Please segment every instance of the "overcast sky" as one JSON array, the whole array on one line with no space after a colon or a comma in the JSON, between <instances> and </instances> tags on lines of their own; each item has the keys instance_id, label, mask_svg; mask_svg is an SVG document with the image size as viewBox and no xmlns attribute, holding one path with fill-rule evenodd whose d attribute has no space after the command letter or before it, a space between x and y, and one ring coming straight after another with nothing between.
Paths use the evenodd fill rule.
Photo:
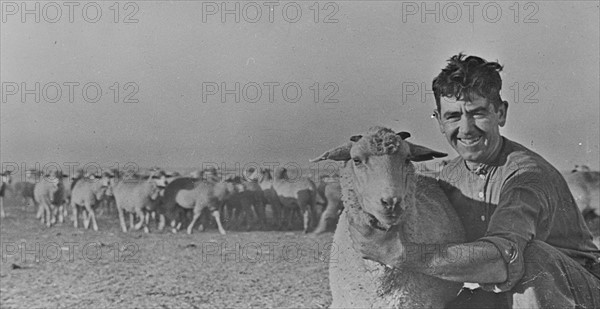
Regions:
<instances>
[{"instance_id":1,"label":"overcast sky","mask_svg":"<svg viewBox=\"0 0 600 309\"><path fill-rule=\"evenodd\" d=\"M0 62L2 93L0 128L2 163L69 162L111 164L134 162L141 166L191 167L207 162L225 162L229 167L236 162L296 162L308 166L307 160L376 124L411 132L413 142L456 155L439 132L436 122L430 118L435 99L428 92L431 82L451 56L461 51L504 64L502 97L510 103L504 135L540 153L562 171L580 163L599 169L600 111L599 66L599 12L598 1L511 2L478 2L470 7L462 2L429 2L355 1L320 2L318 9L314 2L227 2L229 10L239 4L240 12L221 16L221 2L161 1L120 3L118 9L113 2L76 2L71 8L60 2L55 6L39 1L39 13L21 14L24 8L35 11L35 2L2 2ZM35 83L39 83L40 103L35 102ZM222 103L223 83L227 89ZM74 89L71 103L68 90ZM96 86L103 90L98 98Z\"/></svg>"}]
</instances>

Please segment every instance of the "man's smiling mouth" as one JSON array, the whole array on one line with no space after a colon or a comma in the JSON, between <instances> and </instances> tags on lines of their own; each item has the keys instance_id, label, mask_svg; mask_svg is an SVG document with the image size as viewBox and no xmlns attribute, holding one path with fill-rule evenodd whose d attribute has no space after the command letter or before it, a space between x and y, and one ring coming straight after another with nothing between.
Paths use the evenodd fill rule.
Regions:
<instances>
[{"instance_id":1,"label":"man's smiling mouth","mask_svg":"<svg viewBox=\"0 0 600 309\"><path fill-rule=\"evenodd\" d=\"M457 138L458 142L465 146L473 146L479 143L483 138L482 136L478 136L480 137L462 138Z\"/></svg>"}]
</instances>

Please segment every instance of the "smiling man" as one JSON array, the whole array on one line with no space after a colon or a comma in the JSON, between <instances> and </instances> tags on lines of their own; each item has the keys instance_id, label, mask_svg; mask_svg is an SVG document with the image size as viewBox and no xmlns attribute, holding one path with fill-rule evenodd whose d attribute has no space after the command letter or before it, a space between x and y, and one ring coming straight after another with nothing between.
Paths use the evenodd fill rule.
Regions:
<instances>
[{"instance_id":1,"label":"smiling man","mask_svg":"<svg viewBox=\"0 0 600 309\"><path fill-rule=\"evenodd\" d=\"M431 244L407 244L386 236L386 232L375 228L349 226L356 250L362 251L364 257L395 267L406 268L451 281L478 283L480 288L463 290L449 308L600 308L600 252L592 241L592 237L562 175L540 155L501 135L500 128L506 124L508 103L500 98L502 82L500 77L501 65L478 57L460 54L450 58L448 64L433 81L433 89L437 107L434 113L441 132L459 156L448 163L441 173L439 182L458 214L465 228L467 243L438 245L439 250L425 254L413 254L420 251L407 248L431 248Z\"/></svg>"}]
</instances>

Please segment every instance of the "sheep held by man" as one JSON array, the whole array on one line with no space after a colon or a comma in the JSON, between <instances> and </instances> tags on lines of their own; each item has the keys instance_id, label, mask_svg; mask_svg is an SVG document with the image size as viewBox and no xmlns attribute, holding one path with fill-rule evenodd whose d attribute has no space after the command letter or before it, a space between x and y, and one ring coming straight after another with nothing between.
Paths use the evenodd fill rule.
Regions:
<instances>
[{"instance_id":1,"label":"sheep held by man","mask_svg":"<svg viewBox=\"0 0 600 309\"><path fill-rule=\"evenodd\" d=\"M387 128L373 127L364 135L353 136L350 142L326 152L312 161L333 160L345 162L340 181L342 188L344 208L335 232L330 260L329 277L333 301L331 308L442 308L457 295L461 287L461 283L447 281L402 268L392 269L373 261L363 259L361 254L354 249L348 229L350 225L356 226L368 224L373 227L394 232L398 239L412 243L451 243L464 241L464 231L457 215L435 179L417 174L411 161L423 161L447 155L406 141L410 134L405 132L395 133Z\"/></svg>"}]
</instances>

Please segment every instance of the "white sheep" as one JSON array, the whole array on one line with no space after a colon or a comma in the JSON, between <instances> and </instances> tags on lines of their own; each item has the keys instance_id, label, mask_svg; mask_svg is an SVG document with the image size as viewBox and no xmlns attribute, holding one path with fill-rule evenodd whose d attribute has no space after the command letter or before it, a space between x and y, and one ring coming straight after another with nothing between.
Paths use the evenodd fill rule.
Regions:
<instances>
[{"instance_id":1,"label":"white sheep","mask_svg":"<svg viewBox=\"0 0 600 309\"><path fill-rule=\"evenodd\" d=\"M411 161L423 161L447 155L406 141L410 134L403 132L396 134L388 128L373 127L363 136L352 136L351 142L331 150L311 161L315 162L327 159L346 162L341 172L341 181L344 209L334 235L329 267L329 278L333 301L331 308L442 308L458 294L462 284L436 278L402 268L393 269L372 261L364 260L361 254L354 250L348 229L350 217L355 222L363 222L382 229L397 228L398 238L413 243L442 244L464 242L464 231L457 215L435 179L417 174ZM431 250L436 248L426 247Z\"/></svg>"},{"instance_id":2,"label":"white sheep","mask_svg":"<svg viewBox=\"0 0 600 309\"><path fill-rule=\"evenodd\" d=\"M187 229L187 233L191 234L195 223L200 217L204 209L208 209L215 219L219 232L223 235L227 234L222 226L219 212L220 206L233 189L233 185L220 182L214 183L184 176L173 181L167 185L158 207L157 211L161 218L158 229L163 230L166 221L170 222L174 234L180 228L185 210L193 210L193 218Z\"/></svg>"},{"instance_id":3,"label":"white sheep","mask_svg":"<svg viewBox=\"0 0 600 309\"><path fill-rule=\"evenodd\" d=\"M271 205L274 211L275 222L279 222L281 228L283 228L286 220L288 229L292 228L293 213L298 210L301 214L303 218L303 229L304 233L308 233L310 226L314 224L313 212L317 203L324 203L317 193L317 188L313 181L306 177L301 177L294 179L290 179L285 168L281 167L276 167L272 173L270 169L257 169L249 179L257 179L259 184L263 190L265 197Z\"/></svg>"},{"instance_id":4,"label":"white sheep","mask_svg":"<svg viewBox=\"0 0 600 309\"><path fill-rule=\"evenodd\" d=\"M115 199L122 231L127 232L124 216L124 211L129 212L130 224L130 229L138 230L143 227L144 232L148 233L149 231L146 218L146 214L155 210L159 202L159 197L160 189L154 181L131 179L112 183L112 189ZM139 222L134 225L134 213L138 216Z\"/></svg>"},{"instance_id":5,"label":"white sheep","mask_svg":"<svg viewBox=\"0 0 600 309\"><path fill-rule=\"evenodd\" d=\"M63 203L64 199L64 185L62 179L65 176L60 172L54 170L49 174L45 175L43 179L34 186L34 198L39 206L39 210L38 212L41 222L46 224L49 227L56 223L58 216L58 222L62 223L64 219Z\"/></svg>"},{"instance_id":6,"label":"white sheep","mask_svg":"<svg viewBox=\"0 0 600 309\"><path fill-rule=\"evenodd\" d=\"M111 181L109 175L104 174L99 179L87 177L83 177L74 182L70 201L73 213L73 224L75 228L78 228L78 223L79 217L78 212L78 208L84 208L83 217L84 228L88 229L91 220L93 230L98 232L98 228L96 220L95 209L106 196L112 196Z\"/></svg>"}]
</instances>

